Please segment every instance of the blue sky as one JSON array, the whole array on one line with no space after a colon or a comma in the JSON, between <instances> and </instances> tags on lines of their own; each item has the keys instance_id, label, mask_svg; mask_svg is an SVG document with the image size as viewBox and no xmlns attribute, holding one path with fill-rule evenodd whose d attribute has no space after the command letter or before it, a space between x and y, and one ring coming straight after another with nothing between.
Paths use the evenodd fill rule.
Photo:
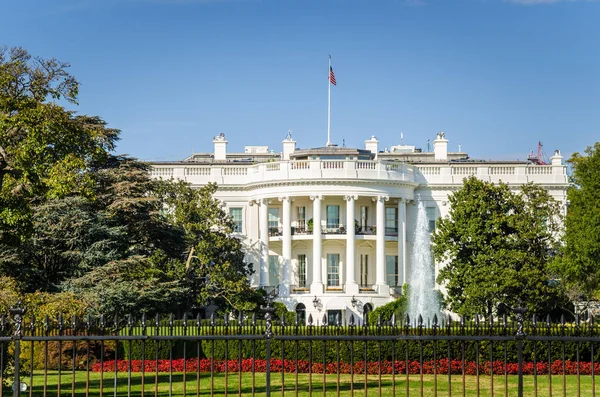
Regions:
<instances>
[{"instance_id":1,"label":"blue sky","mask_svg":"<svg viewBox=\"0 0 600 397\"><path fill-rule=\"evenodd\" d=\"M322 146L326 143L328 54L331 54L338 86L332 88L332 142L360 148L369 136L376 135L382 148L399 143L402 131L405 143L425 148L427 139L433 139L438 131L445 131L453 152L460 146L475 159L522 159L542 141L548 155L558 148L567 156L600 140L600 1L587 0L109 0L22 0L3 3L0 44L26 47L32 54L71 62L71 71L82 84L78 113L99 115L123 134L117 150L145 160L176 160L198 151L212 151L212 137L223 131L229 142L228 151L242 151L244 145L267 145L278 151L289 128L301 148Z\"/></svg>"}]
</instances>

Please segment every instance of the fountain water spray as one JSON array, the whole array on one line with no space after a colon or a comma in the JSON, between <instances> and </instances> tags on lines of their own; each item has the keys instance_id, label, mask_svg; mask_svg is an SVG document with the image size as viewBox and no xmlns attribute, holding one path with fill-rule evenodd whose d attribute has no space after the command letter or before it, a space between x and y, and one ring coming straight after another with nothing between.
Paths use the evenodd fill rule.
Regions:
<instances>
[{"instance_id":1,"label":"fountain water spray","mask_svg":"<svg viewBox=\"0 0 600 397\"><path fill-rule=\"evenodd\" d=\"M423 202L419 201L418 208L417 221L415 231L412 258L412 264L409 276L409 303L408 314L413 322L421 314L425 324L432 319L436 313L440 319L439 301L437 293L434 289L435 283L434 267L431 253L430 242L430 236L426 208Z\"/></svg>"}]
</instances>

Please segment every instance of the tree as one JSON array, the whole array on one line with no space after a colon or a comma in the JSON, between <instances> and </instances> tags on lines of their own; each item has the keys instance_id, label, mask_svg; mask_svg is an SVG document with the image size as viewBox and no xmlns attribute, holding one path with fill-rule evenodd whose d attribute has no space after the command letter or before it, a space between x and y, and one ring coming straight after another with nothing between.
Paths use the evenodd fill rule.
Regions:
<instances>
[{"instance_id":1,"label":"tree","mask_svg":"<svg viewBox=\"0 0 600 397\"><path fill-rule=\"evenodd\" d=\"M110 261L123 257L127 249L127 242L124 227L109 221L104 211L97 211L90 199L78 196L51 199L32 208L32 232L17 245L0 245L0 268L2 272L18 279L24 286L26 292L42 291L57 292L61 290L62 283L72 278L79 277L89 271Z\"/></svg>"},{"instance_id":2,"label":"tree","mask_svg":"<svg viewBox=\"0 0 600 397\"><path fill-rule=\"evenodd\" d=\"M214 198L217 187L215 183L206 185L199 189L193 189L184 181L173 182L164 182L158 193L168 211L163 212L171 223L182 228L185 232L187 246L186 277L190 292L190 299L203 306L209 303L215 303L223 310L253 310L260 299L260 293L251 288L249 278L254 272L252 265L245 262L241 241L232 235L234 228L234 222L224 209L220 201Z\"/></svg>"},{"instance_id":3,"label":"tree","mask_svg":"<svg viewBox=\"0 0 600 397\"><path fill-rule=\"evenodd\" d=\"M559 205L543 188L530 184L524 185L519 193L514 192L505 184L501 183L497 185L472 177L465 180L462 188L449 196L450 209L448 217L440 220L432 237L434 257L447 264L439 271L438 282L444 284L447 292L446 300L451 310L462 315L496 314L498 304L502 303L510 307L515 307L521 302L526 305L530 313L547 313L564 302L564 298L558 285L552 281L554 277L548 265L557 249L560 224Z\"/></svg>"},{"instance_id":4,"label":"tree","mask_svg":"<svg viewBox=\"0 0 600 397\"><path fill-rule=\"evenodd\" d=\"M25 49L1 47L0 52L0 240L10 240L16 244L31 231L31 207L47 199L77 194L91 195L93 186L92 173L97 165L104 162L118 138L118 130L107 128L105 123L97 117L79 116L54 102L60 100L75 104L80 84L67 71L69 65L54 59L33 58Z\"/></svg>"},{"instance_id":5,"label":"tree","mask_svg":"<svg viewBox=\"0 0 600 397\"><path fill-rule=\"evenodd\" d=\"M562 281L568 289L572 298L578 301L600 300L600 155L600 142L596 142L594 146L588 147L585 151L585 156L575 152L569 160L572 167L572 185L568 192L568 203L566 221L566 229L561 257L556 261L555 268Z\"/></svg>"},{"instance_id":6,"label":"tree","mask_svg":"<svg viewBox=\"0 0 600 397\"><path fill-rule=\"evenodd\" d=\"M181 183L151 180L149 166L132 158L112 154L120 131L110 128L98 117L78 115L56 103L59 99L76 105L79 83L68 72L68 64L52 59L35 58L21 48L0 48L0 272L15 279L24 292L72 292L86 301L93 310L117 314L140 311L151 313L168 311L184 307L189 301L205 305L211 298L226 307L244 309L252 305L253 294L247 278L253 270L245 263L240 241L232 237L232 222L213 195L216 190L214 184L196 191Z\"/></svg>"}]
</instances>

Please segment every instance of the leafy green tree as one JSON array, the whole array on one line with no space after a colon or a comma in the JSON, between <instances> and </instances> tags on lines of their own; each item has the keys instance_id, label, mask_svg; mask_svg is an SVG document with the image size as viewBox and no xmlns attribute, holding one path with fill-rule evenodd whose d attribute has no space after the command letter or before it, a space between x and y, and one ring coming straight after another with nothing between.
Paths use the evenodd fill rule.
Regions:
<instances>
[{"instance_id":1,"label":"leafy green tree","mask_svg":"<svg viewBox=\"0 0 600 397\"><path fill-rule=\"evenodd\" d=\"M190 293L190 300L201 306L214 302L223 310L253 310L262 295L250 287L249 278L254 272L252 264L245 263L241 240L232 235L234 228L234 223L223 207L221 202L213 197L217 189L216 184L208 184L199 189L192 189L185 181L164 182L158 193L167 209L164 214L171 223L182 228L185 232L187 247L186 274Z\"/></svg>"},{"instance_id":2,"label":"leafy green tree","mask_svg":"<svg viewBox=\"0 0 600 397\"><path fill-rule=\"evenodd\" d=\"M127 243L124 227L111 224L103 211L97 211L90 200L80 196L75 196L59 199L51 199L32 208L32 232L17 245L0 244L0 268L3 274L11 275L20 281L25 287L26 292L42 291L57 292L61 290L61 284L67 280L81 276L92 269L123 256L127 248Z\"/></svg>"},{"instance_id":3,"label":"leafy green tree","mask_svg":"<svg viewBox=\"0 0 600 397\"><path fill-rule=\"evenodd\" d=\"M450 209L448 217L440 220L432 237L434 257L445 264L439 272L438 281L444 285L447 292L446 298L449 309L462 315L495 314L498 304L502 303L510 307L515 307L521 302L526 305L530 313L548 313L565 302L561 288L552 281L554 277L548 265L557 249L560 224L559 205L542 187L531 184L524 185L520 192L514 192L505 183L495 184L472 177L464 180L463 187L449 196Z\"/></svg>"},{"instance_id":4,"label":"leafy green tree","mask_svg":"<svg viewBox=\"0 0 600 397\"><path fill-rule=\"evenodd\" d=\"M118 136L118 130L107 128L105 123L97 117L79 116L54 102L60 100L76 104L80 84L67 71L69 65L54 59L35 58L22 48L7 49L3 46L0 50L0 240L9 240L15 243L31 232L31 208L49 198L63 197L75 194L90 195L94 182L91 174L98 163L103 163L114 146Z\"/></svg>"},{"instance_id":5,"label":"leafy green tree","mask_svg":"<svg viewBox=\"0 0 600 397\"><path fill-rule=\"evenodd\" d=\"M191 301L203 305L213 301L225 308L245 309L254 305L259 297L249 286L248 278L253 269L245 263L240 241L232 236L233 224L219 202L214 199L215 184L195 191L184 183L151 180L149 166L129 157L112 155L120 131L107 127L105 122L97 117L78 115L57 104L59 100L76 105L79 83L67 72L69 65L53 59L35 58L21 48L0 48L0 273L10 276L27 292L39 291L48 292L71 291L88 303L92 310L118 314L130 311L162 312L184 307Z\"/></svg>"},{"instance_id":6,"label":"leafy green tree","mask_svg":"<svg viewBox=\"0 0 600 397\"><path fill-rule=\"evenodd\" d=\"M600 142L596 142L594 146L588 147L585 151L585 155L574 153L569 161L572 167L572 185L568 192L568 201L567 214L565 222L566 228L561 256L556 262L555 268L561 279L569 291L572 299L582 302L600 299L600 155Z\"/></svg>"}]
</instances>

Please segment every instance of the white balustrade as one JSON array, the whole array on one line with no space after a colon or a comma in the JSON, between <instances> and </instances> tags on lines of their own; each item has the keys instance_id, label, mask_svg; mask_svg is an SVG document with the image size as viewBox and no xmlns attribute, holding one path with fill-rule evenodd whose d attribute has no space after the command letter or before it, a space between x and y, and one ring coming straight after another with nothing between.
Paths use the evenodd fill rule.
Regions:
<instances>
[{"instance_id":1,"label":"white balustrade","mask_svg":"<svg viewBox=\"0 0 600 397\"><path fill-rule=\"evenodd\" d=\"M185 175L194 176L204 176L211 175L211 168L209 167L186 167L185 170Z\"/></svg>"},{"instance_id":2,"label":"white balustrade","mask_svg":"<svg viewBox=\"0 0 600 397\"><path fill-rule=\"evenodd\" d=\"M324 160L320 162L322 170L323 169L328 169L326 170L337 169L344 169L344 165L345 161L341 160Z\"/></svg>"},{"instance_id":3,"label":"white balustrade","mask_svg":"<svg viewBox=\"0 0 600 397\"><path fill-rule=\"evenodd\" d=\"M505 166L491 166L493 167L489 167L489 174L492 175L514 175L515 173L515 167Z\"/></svg>"},{"instance_id":4,"label":"white balustrade","mask_svg":"<svg viewBox=\"0 0 600 397\"><path fill-rule=\"evenodd\" d=\"M174 168L154 167L151 171L151 176L155 176L160 177L166 176L170 177L173 176Z\"/></svg>"},{"instance_id":5,"label":"white balustrade","mask_svg":"<svg viewBox=\"0 0 600 397\"><path fill-rule=\"evenodd\" d=\"M452 167L452 174L455 175L463 175L467 176L476 175L477 173L477 167Z\"/></svg>"},{"instance_id":6,"label":"white balustrade","mask_svg":"<svg viewBox=\"0 0 600 397\"><path fill-rule=\"evenodd\" d=\"M268 181L319 179L350 179L406 181L433 184L461 184L464 178L472 175L494 182L502 181L506 183L522 184L532 180L539 183L562 183L567 180L565 167L546 165L513 164L509 165L477 164L442 164L438 165L424 164L409 164L398 162L359 160L295 160L242 165L231 165L219 164L198 166L183 164L178 167L171 164L167 166L155 165L150 172L152 177L161 178L184 178L191 183L199 185L214 182L219 184L238 185ZM413 169L418 171L415 175Z\"/></svg>"},{"instance_id":7,"label":"white balustrade","mask_svg":"<svg viewBox=\"0 0 600 397\"><path fill-rule=\"evenodd\" d=\"M441 167L437 166L427 166L423 167L419 167L419 169L423 175L440 175L440 173Z\"/></svg>"},{"instance_id":8,"label":"white balustrade","mask_svg":"<svg viewBox=\"0 0 600 397\"><path fill-rule=\"evenodd\" d=\"M247 175L248 169L249 168L243 167L224 167L223 170L223 175Z\"/></svg>"},{"instance_id":9,"label":"white balustrade","mask_svg":"<svg viewBox=\"0 0 600 397\"><path fill-rule=\"evenodd\" d=\"M535 166L531 166L527 167L527 174L532 175L551 175L552 173L552 166L546 166L542 165L538 166L537 165Z\"/></svg>"},{"instance_id":10,"label":"white balustrade","mask_svg":"<svg viewBox=\"0 0 600 397\"><path fill-rule=\"evenodd\" d=\"M279 171L280 169L280 164L282 164L278 162L276 163L267 163L266 166L266 171Z\"/></svg>"},{"instance_id":11,"label":"white balustrade","mask_svg":"<svg viewBox=\"0 0 600 397\"><path fill-rule=\"evenodd\" d=\"M372 161L367 161L363 160L361 161L357 161L356 164L356 169L363 170L375 170L376 168L376 162Z\"/></svg>"},{"instance_id":12,"label":"white balustrade","mask_svg":"<svg viewBox=\"0 0 600 397\"><path fill-rule=\"evenodd\" d=\"M310 167L310 163L307 161L291 161L290 163L289 161L290 167L290 169L295 170L308 170Z\"/></svg>"}]
</instances>

